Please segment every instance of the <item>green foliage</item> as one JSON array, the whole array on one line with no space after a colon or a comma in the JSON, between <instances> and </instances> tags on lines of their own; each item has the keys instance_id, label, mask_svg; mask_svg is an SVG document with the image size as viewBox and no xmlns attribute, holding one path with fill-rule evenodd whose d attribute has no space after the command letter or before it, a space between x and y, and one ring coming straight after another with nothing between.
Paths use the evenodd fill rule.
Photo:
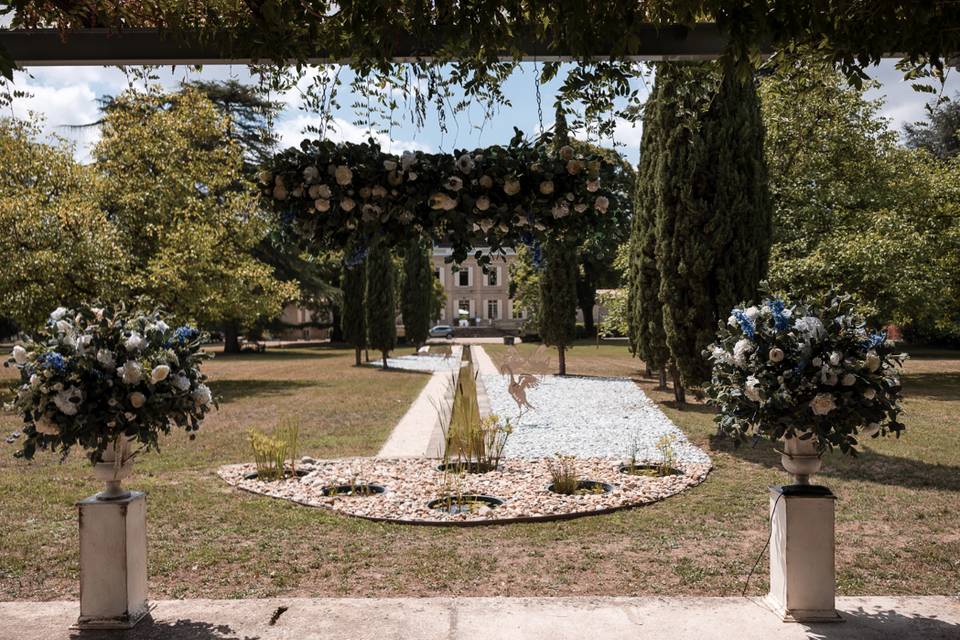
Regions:
<instances>
[{"instance_id":1,"label":"green foliage","mask_svg":"<svg viewBox=\"0 0 960 640\"><path fill-rule=\"evenodd\" d=\"M421 237L414 236L404 247L403 264L403 282L401 296L401 309L406 338L417 347L423 345L429 336L430 323L436 308L435 279L431 259L432 244Z\"/></svg>"},{"instance_id":2,"label":"green foliage","mask_svg":"<svg viewBox=\"0 0 960 640\"><path fill-rule=\"evenodd\" d=\"M933 155L943 160L956 156L960 151L960 93L951 100L944 96L941 101L932 106L928 105L927 120L906 124L904 128L907 148L924 149Z\"/></svg>"},{"instance_id":3,"label":"green foliage","mask_svg":"<svg viewBox=\"0 0 960 640\"><path fill-rule=\"evenodd\" d=\"M257 470L257 479L263 481L282 480L288 473L286 461L289 461L289 475L296 477L296 461L299 450L299 419L287 417L281 420L271 436L252 429L248 431L248 440L252 450Z\"/></svg>"},{"instance_id":4,"label":"green foliage","mask_svg":"<svg viewBox=\"0 0 960 640\"><path fill-rule=\"evenodd\" d=\"M653 370L662 369L670 358L663 327L662 305L659 300L660 274L656 254L657 237L656 226L658 199L655 188L665 135L662 111L666 107L660 98L667 76L658 76L650 101L645 110L640 152L640 160L637 173L635 213L631 229L630 244L629 290L626 310L628 322L630 347L632 352L641 359Z\"/></svg>"},{"instance_id":5,"label":"green foliage","mask_svg":"<svg viewBox=\"0 0 960 640\"><path fill-rule=\"evenodd\" d=\"M522 325L524 331L530 334L539 334L540 330L539 320L540 316L540 286L541 272L533 263L533 249L521 244L516 250L517 257L509 266L509 292L515 309L522 309L525 315Z\"/></svg>"},{"instance_id":6,"label":"green foliage","mask_svg":"<svg viewBox=\"0 0 960 640\"><path fill-rule=\"evenodd\" d=\"M72 306L92 299L116 299L122 294L118 289L127 263L115 228L96 202L98 178L94 171L75 162L71 147L60 139L48 144L37 142L38 125L3 118L0 122L0 217L0 253L3 257L3 266L0 270L0 315L12 318L22 330L29 332L42 326L51 310L62 304Z\"/></svg>"},{"instance_id":7,"label":"green foliage","mask_svg":"<svg viewBox=\"0 0 960 640\"><path fill-rule=\"evenodd\" d=\"M552 492L567 495L572 495L576 494L580 483L576 468L576 459L574 456L557 454L555 458L547 461L548 470L551 478L552 488Z\"/></svg>"},{"instance_id":8,"label":"green foliage","mask_svg":"<svg viewBox=\"0 0 960 640\"><path fill-rule=\"evenodd\" d=\"M547 346L557 346L559 353L559 374L566 375L564 351L572 344L576 336L576 279L577 273L576 246L571 239L551 239L543 246L543 269L540 275L539 334Z\"/></svg>"},{"instance_id":9,"label":"green foliage","mask_svg":"<svg viewBox=\"0 0 960 640\"><path fill-rule=\"evenodd\" d=\"M725 67L717 94L695 96L688 109L699 114L695 128L677 118L675 110L660 114L658 126L662 128L664 140L657 173L656 253L660 276L659 298L663 306L663 326L672 360L687 386L700 386L709 376L710 367L701 352L713 339L717 318L724 317L739 300L753 298L766 268L770 233L770 207L763 153L763 128L753 80L743 80L732 67ZM706 65L692 66L667 63L658 68L663 77L662 95L671 95L671 82L689 81L689 72L709 78L716 70ZM680 75L673 71L681 66Z\"/></svg>"},{"instance_id":10,"label":"green foliage","mask_svg":"<svg viewBox=\"0 0 960 640\"><path fill-rule=\"evenodd\" d=\"M242 149L227 136L228 121L206 97L188 88L173 101L161 94L127 92L116 99L119 108L109 110L103 125L103 135L94 152L101 180L102 203L118 231L122 245L133 266L124 283L131 294L145 294L185 318L192 318L206 326L228 323L247 324L259 317L269 318L278 315L284 302L297 297L297 286L275 280L271 267L251 257L251 251L266 235L269 223L258 208L254 190L237 179L242 170Z\"/></svg>"},{"instance_id":11,"label":"green foliage","mask_svg":"<svg viewBox=\"0 0 960 640\"><path fill-rule=\"evenodd\" d=\"M866 314L876 321L948 329L960 320L960 160L940 160L923 151L898 148L897 137L880 114L882 103L865 99L862 91L848 86L842 77L831 69L801 58L790 75L766 77L761 85L776 228L769 280L772 287L810 298L838 289L853 294Z\"/></svg>"},{"instance_id":12,"label":"green foliage","mask_svg":"<svg viewBox=\"0 0 960 640\"><path fill-rule=\"evenodd\" d=\"M343 270L341 287L343 292L342 321L344 340L355 347L357 360L359 366L359 351L367 345L365 298L366 292L366 260L352 266L344 266Z\"/></svg>"},{"instance_id":13,"label":"green foliage","mask_svg":"<svg viewBox=\"0 0 960 640\"><path fill-rule=\"evenodd\" d=\"M396 346L396 303L395 296L396 270L390 249L384 242L378 242L370 248L366 264L365 310L368 346L381 352L383 356L383 367L387 368L387 353Z\"/></svg>"},{"instance_id":14,"label":"green foliage","mask_svg":"<svg viewBox=\"0 0 960 640\"><path fill-rule=\"evenodd\" d=\"M598 293L597 302L606 309L606 314L601 320L598 327L599 335L606 337L615 336L627 336L629 332L627 313L628 290L622 288L608 290Z\"/></svg>"},{"instance_id":15,"label":"green foliage","mask_svg":"<svg viewBox=\"0 0 960 640\"><path fill-rule=\"evenodd\" d=\"M444 286L437 277L432 277L432 283L431 288L432 290L430 306L430 315L429 319L431 323L442 317L443 315L447 300L446 292Z\"/></svg>"}]
</instances>

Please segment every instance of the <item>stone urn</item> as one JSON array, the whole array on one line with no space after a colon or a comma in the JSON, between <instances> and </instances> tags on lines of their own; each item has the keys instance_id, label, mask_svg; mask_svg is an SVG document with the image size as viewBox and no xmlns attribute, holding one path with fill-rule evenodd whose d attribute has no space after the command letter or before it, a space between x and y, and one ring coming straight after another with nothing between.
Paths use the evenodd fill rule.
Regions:
<instances>
[{"instance_id":1,"label":"stone urn","mask_svg":"<svg viewBox=\"0 0 960 640\"><path fill-rule=\"evenodd\" d=\"M130 475L133 465L133 458L129 449L130 439L122 435L113 441L101 454L101 460L94 465L94 473L96 478L105 483L105 489L97 494L97 500L116 500L130 497L131 493L121 487L121 481Z\"/></svg>"},{"instance_id":2,"label":"stone urn","mask_svg":"<svg viewBox=\"0 0 960 640\"><path fill-rule=\"evenodd\" d=\"M796 485L810 485L810 476L821 469L821 456L817 449L815 436L805 439L797 437L785 437L783 440L784 446L781 457L781 463L785 470L794 475Z\"/></svg>"}]
</instances>

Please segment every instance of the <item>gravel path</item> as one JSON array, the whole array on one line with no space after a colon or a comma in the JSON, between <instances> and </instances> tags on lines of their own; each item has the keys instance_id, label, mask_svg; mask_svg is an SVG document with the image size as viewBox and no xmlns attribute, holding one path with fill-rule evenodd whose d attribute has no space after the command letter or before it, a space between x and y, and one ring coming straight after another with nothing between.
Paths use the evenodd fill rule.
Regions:
<instances>
[{"instance_id":1,"label":"gravel path","mask_svg":"<svg viewBox=\"0 0 960 640\"><path fill-rule=\"evenodd\" d=\"M528 409L518 418L519 408L508 390L509 377L500 375L483 375L483 379L493 414L510 418L515 428L506 446L505 456L537 458L561 453L581 457L598 457L629 458L635 447L637 459L656 462L662 458L655 445L663 435L673 434L676 460L688 463L710 464L710 458L705 452L690 443L683 434L633 381L623 378L541 376L538 387L526 389L527 399L534 408Z\"/></svg>"},{"instance_id":2,"label":"gravel path","mask_svg":"<svg viewBox=\"0 0 960 640\"><path fill-rule=\"evenodd\" d=\"M389 368L408 370L433 372L454 370L460 366L459 358L447 356L440 356L425 354L420 355L410 355L394 357L388 357L387 362ZM367 365L379 367L382 367L382 359L372 360Z\"/></svg>"}]
</instances>

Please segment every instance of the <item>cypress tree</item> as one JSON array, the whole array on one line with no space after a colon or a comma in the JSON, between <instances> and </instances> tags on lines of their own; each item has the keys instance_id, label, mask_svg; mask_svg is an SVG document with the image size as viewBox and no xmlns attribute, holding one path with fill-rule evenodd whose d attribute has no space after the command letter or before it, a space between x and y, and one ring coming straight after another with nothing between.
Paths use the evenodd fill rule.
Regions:
<instances>
[{"instance_id":1,"label":"cypress tree","mask_svg":"<svg viewBox=\"0 0 960 640\"><path fill-rule=\"evenodd\" d=\"M659 300L660 277L656 257L656 221L657 193L655 187L656 173L662 145L662 132L659 126L657 109L662 107L658 96L660 83L658 78L644 114L637 180L635 212L631 230L629 282L627 308L630 347L633 353L644 361L649 374L655 370L660 373L660 386L665 388L665 368L670 356L663 327L662 305Z\"/></svg>"},{"instance_id":2,"label":"cypress tree","mask_svg":"<svg viewBox=\"0 0 960 640\"><path fill-rule=\"evenodd\" d=\"M342 328L344 340L353 346L355 350L356 366L361 366L361 351L367 346L365 309L364 305L366 282L366 265L364 261L354 265L345 265L342 276L343 301L341 315Z\"/></svg>"},{"instance_id":3,"label":"cypress tree","mask_svg":"<svg viewBox=\"0 0 960 640\"><path fill-rule=\"evenodd\" d=\"M709 377L709 364L701 352L715 338L717 319L725 316L737 301L753 297L767 264L770 241L770 203L762 147L763 132L753 80L740 78L732 66L725 66L718 90L711 101L707 92L690 91L691 86L710 86L716 69L705 65L664 64L657 70L661 96L674 96L677 103L658 110L657 123L662 133L663 146L657 168L656 251L661 281L659 290L663 311L663 326L674 369L675 392L678 403L685 402L683 385L698 386Z\"/></svg>"},{"instance_id":4,"label":"cypress tree","mask_svg":"<svg viewBox=\"0 0 960 640\"><path fill-rule=\"evenodd\" d=\"M430 255L431 244L420 237L414 237L405 248L404 259L404 274L401 305L402 318L407 339L411 341L416 349L425 343L429 335L430 324L434 303L434 278Z\"/></svg>"},{"instance_id":5,"label":"cypress tree","mask_svg":"<svg viewBox=\"0 0 960 640\"><path fill-rule=\"evenodd\" d=\"M577 281L577 265L576 244L573 238L552 237L544 244L542 253L544 265L540 281L540 335L545 345L558 347L559 375L566 375L565 352L576 337ZM563 107L558 103L556 110L556 122L554 132L554 143L556 151L570 142Z\"/></svg>"},{"instance_id":6,"label":"cypress tree","mask_svg":"<svg viewBox=\"0 0 960 640\"><path fill-rule=\"evenodd\" d=\"M384 242L376 242L369 252L366 268L366 291L365 298L368 347L381 351L383 368L388 369L387 357L389 352L396 346L396 318L395 283L396 279L395 268L390 249Z\"/></svg>"}]
</instances>

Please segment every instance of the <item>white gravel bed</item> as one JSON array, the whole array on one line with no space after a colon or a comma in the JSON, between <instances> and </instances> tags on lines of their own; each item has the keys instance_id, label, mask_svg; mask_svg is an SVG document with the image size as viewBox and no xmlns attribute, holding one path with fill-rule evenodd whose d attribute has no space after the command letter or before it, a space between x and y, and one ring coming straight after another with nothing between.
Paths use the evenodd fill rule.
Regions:
<instances>
[{"instance_id":1,"label":"white gravel bed","mask_svg":"<svg viewBox=\"0 0 960 640\"><path fill-rule=\"evenodd\" d=\"M684 435L632 380L616 378L542 376L537 387L526 389L526 396L533 409L526 409L521 416L516 402L508 391L509 376L485 375L483 379L492 413L511 420L514 430L507 443L504 455L511 457L547 457L559 453L581 457L609 457L628 460L636 449L637 460L657 461L662 458L655 445L663 435L674 434L673 447L677 461L710 465L710 458L704 451L690 443Z\"/></svg>"},{"instance_id":2,"label":"white gravel bed","mask_svg":"<svg viewBox=\"0 0 960 640\"><path fill-rule=\"evenodd\" d=\"M302 478L271 482L242 479L245 473L256 470L253 464L226 465L218 470L218 475L232 486L248 491L362 518L420 524L481 524L523 519L551 519L601 512L651 503L676 494L703 481L710 470L709 464L677 464L682 474L659 477L636 476L620 473L618 461L606 458L583 458L575 461L578 479L606 482L615 486L612 492L594 495L569 496L552 493L546 488L551 481L546 461L541 459L513 459L502 461L499 470L481 474L445 474L436 470L437 460L418 458L354 458L334 460L320 460L301 466L310 472ZM448 495L452 492L492 496L505 501L503 505L466 514L451 514L426 506L430 500ZM322 488L332 485L369 482L386 487L386 493L367 496L324 497Z\"/></svg>"},{"instance_id":3,"label":"white gravel bed","mask_svg":"<svg viewBox=\"0 0 960 640\"><path fill-rule=\"evenodd\" d=\"M447 371L453 370L459 368L460 364L460 359L452 356L442 356L426 354L419 354L391 357L387 358L388 368L407 370L432 372ZM371 360L368 364L369 366L382 367L382 358L375 360Z\"/></svg>"}]
</instances>

